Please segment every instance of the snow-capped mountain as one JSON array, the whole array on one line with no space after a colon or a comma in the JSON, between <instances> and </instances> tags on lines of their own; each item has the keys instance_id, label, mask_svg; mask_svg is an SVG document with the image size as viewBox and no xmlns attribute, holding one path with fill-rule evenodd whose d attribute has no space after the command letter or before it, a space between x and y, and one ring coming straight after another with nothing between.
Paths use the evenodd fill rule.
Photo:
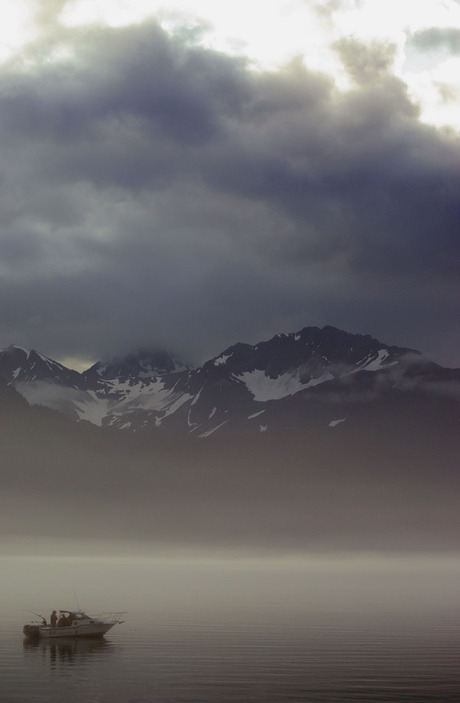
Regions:
<instances>
[{"instance_id":1,"label":"snow-capped mountain","mask_svg":"<svg viewBox=\"0 0 460 703\"><path fill-rule=\"evenodd\" d=\"M64 386L74 387L78 387L80 382L80 374L67 368L61 364L50 359L34 350L30 351L13 345L0 352L0 377L9 384L30 383L46 381Z\"/></svg>"},{"instance_id":2,"label":"snow-capped mountain","mask_svg":"<svg viewBox=\"0 0 460 703\"><path fill-rule=\"evenodd\" d=\"M79 420L87 420L95 424L135 430L147 429L190 434L203 438L231 431L272 433L284 429L302 430L307 424L319 423L332 429L343 425L373 408L390 407L393 402L410 399L419 404L440 397L448 399L454 404L460 395L460 370L445 369L426 359L417 351L384 344L367 335L350 334L331 327L318 328L307 327L298 332L277 335L270 340L254 345L238 343L196 369L189 369L164 352L141 352L105 363L99 362L82 374L70 370L36 352L10 347L0 353L0 377L13 386L31 403L48 406Z\"/></svg>"},{"instance_id":3,"label":"snow-capped mountain","mask_svg":"<svg viewBox=\"0 0 460 703\"><path fill-rule=\"evenodd\" d=\"M129 354L123 357L113 359L108 362L98 362L82 374L89 381L94 378L106 380L114 380L116 379L126 381L130 379L137 381L140 379L149 379L186 369L185 364L163 351L151 351L147 350Z\"/></svg>"}]
</instances>

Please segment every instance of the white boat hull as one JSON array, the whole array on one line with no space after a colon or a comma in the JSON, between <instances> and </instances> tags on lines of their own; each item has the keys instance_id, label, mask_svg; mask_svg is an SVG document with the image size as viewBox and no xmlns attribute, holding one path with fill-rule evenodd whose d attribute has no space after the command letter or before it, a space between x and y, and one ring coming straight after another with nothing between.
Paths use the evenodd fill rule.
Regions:
<instances>
[{"instance_id":1,"label":"white boat hull","mask_svg":"<svg viewBox=\"0 0 460 703\"><path fill-rule=\"evenodd\" d=\"M75 626L61 627L55 627L47 626L39 627L39 637L43 638L80 637L101 637L113 627L115 623L105 624L93 623L95 624L83 624Z\"/></svg>"}]
</instances>

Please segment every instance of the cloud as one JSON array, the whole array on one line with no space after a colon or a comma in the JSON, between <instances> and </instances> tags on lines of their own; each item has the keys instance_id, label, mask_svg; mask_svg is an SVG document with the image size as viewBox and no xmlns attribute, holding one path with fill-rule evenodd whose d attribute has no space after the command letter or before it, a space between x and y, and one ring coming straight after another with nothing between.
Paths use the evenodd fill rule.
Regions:
<instances>
[{"instance_id":1,"label":"cloud","mask_svg":"<svg viewBox=\"0 0 460 703\"><path fill-rule=\"evenodd\" d=\"M32 6L32 12L34 12L34 19L40 26L46 29L55 25L58 21L60 13L64 10L65 6L68 5L68 0L35 0Z\"/></svg>"},{"instance_id":2,"label":"cloud","mask_svg":"<svg viewBox=\"0 0 460 703\"><path fill-rule=\"evenodd\" d=\"M413 34L410 39L411 43L418 49L422 51L444 50L453 55L460 55L460 29L452 27L431 27L431 28L418 31Z\"/></svg>"},{"instance_id":3,"label":"cloud","mask_svg":"<svg viewBox=\"0 0 460 703\"><path fill-rule=\"evenodd\" d=\"M341 59L350 76L358 85L367 86L383 78L387 77L394 62L396 53L396 45L374 41L370 46L350 37L345 37L335 42L335 47L338 52Z\"/></svg>"},{"instance_id":4,"label":"cloud","mask_svg":"<svg viewBox=\"0 0 460 703\"><path fill-rule=\"evenodd\" d=\"M32 383L20 382L14 386L27 400L30 405L43 405L65 413L69 406L70 401L78 404L79 401L88 402L88 395L83 391L72 388L67 388L52 384L45 381L41 382L37 381ZM74 411L73 419L78 420L78 414Z\"/></svg>"},{"instance_id":5,"label":"cloud","mask_svg":"<svg viewBox=\"0 0 460 703\"><path fill-rule=\"evenodd\" d=\"M320 17L324 17L329 18L336 12L341 9L344 4L344 0L327 0L324 2L318 2L314 3L313 7Z\"/></svg>"},{"instance_id":6,"label":"cloud","mask_svg":"<svg viewBox=\"0 0 460 703\"><path fill-rule=\"evenodd\" d=\"M49 33L0 68L0 136L6 152L0 168L0 264L3 307L0 317L0 339L38 348L51 356L82 354L92 359L150 344L176 348L182 356L209 357L235 341L257 341L279 331L326 323L384 337L394 343L416 347L431 340L433 333L443 338L458 313L459 138L423 124L404 83L392 74L393 48L387 44L364 45L348 38L335 46L355 84L346 92L340 91L329 76L311 71L298 59L279 70L253 72L245 61L197 45L188 34L168 35L154 20L125 27L50 28ZM436 353L445 353L442 340ZM42 5L50 11L61 5Z\"/></svg>"}]
</instances>

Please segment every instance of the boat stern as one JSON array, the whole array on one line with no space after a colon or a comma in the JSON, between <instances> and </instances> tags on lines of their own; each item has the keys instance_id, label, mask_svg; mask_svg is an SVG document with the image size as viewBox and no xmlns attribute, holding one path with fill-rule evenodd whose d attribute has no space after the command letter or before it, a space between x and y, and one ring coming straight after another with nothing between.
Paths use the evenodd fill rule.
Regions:
<instances>
[{"instance_id":1,"label":"boat stern","mask_svg":"<svg viewBox=\"0 0 460 703\"><path fill-rule=\"evenodd\" d=\"M27 637L32 639L33 638L38 638L40 635L40 628L38 625L26 624L23 628L23 634Z\"/></svg>"}]
</instances>

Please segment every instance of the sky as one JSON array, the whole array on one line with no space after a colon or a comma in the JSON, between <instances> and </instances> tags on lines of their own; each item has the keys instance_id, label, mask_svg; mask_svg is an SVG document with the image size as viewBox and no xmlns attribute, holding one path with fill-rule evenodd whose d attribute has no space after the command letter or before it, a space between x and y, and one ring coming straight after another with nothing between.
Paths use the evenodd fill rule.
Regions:
<instances>
[{"instance_id":1,"label":"sky","mask_svg":"<svg viewBox=\"0 0 460 703\"><path fill-rule=\"evenodd\" d=\"M252 343L309 326L333 325L350 332L370 334L386 343L418 349L440 364L460 367L460 242L460 3L454 0L239 0L228 3L200 0L2 0L0 43L0 348L15 343L81 369L97 360L148 347L168 348L190 362L203 362L238 341Z\"/></svg>"}]
</instances>

